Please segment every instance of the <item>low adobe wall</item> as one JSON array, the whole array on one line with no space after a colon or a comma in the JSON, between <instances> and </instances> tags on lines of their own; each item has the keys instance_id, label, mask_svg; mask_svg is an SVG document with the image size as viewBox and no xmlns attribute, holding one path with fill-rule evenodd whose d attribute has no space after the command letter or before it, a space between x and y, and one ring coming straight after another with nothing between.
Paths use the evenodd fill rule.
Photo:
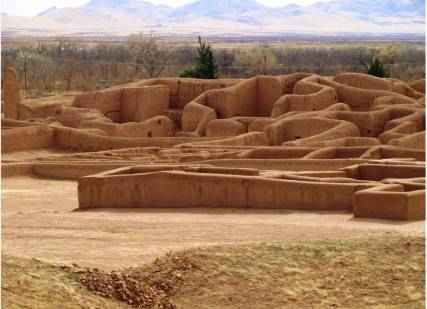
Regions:
<instances>
[{"instance_id":1,"label":"low adobe wall","mask_svg":"<svg viewBox=\"0 0 427 309\"><path fill-rule=\"evenodd\" d=\"M258 132L253 132L249 133L243 134L237 136L209 141L192 141L191 144L196 146L211 145L216 145L221 146L219 145L230 146L268 146L269 143L264 133Z\"/></svg>"},{"instance_id":2,"label":"low adobe wall","mask_svg":"<svg viewBox=\"0 0 427 309\"><path fill-rule=\"evenodd\" d=\"M135 162L79 162L70 161L66 162L51 162L47 163L41 162L17 163L2 163L1 176L3 178L22 176L34 176L51 179L66 180L76 180L82 177L91 175L107 171L121 167L129 166L135 164Z\"/></svg>"},{"instance_id":3,"label":"low adobe wall","mask_svg":"<svg viewBox=\"0 0 427 309\"><path fill-rule=\"evenodd\" d=\"M132 138L112 137L100 135L101 131L94 129L83 130L64 127L59 127L39 125L35 126L18 127L2 130L2 153L8 153L18 151L47 148L52 148L67 149L84 152L136 147L149 147L153 146L164 147L172 147L176 145L192 142L208 142L218 140L218 138L198 137L172 137Z\"/></svg>"},{"instance_id":4,"label":"low adobe wall","mask_svg":"<svg viewBox=\"0 0 427 309\"><path fill-rule=\"evenodd\" d=\"M221 159L217 160L207 160L198 163L208 164L216 166L247 168L253 168L263 170L297 171L327 171L336 170L358 164L369 162L369 160L363 159L271 159L267 160L263 159Z\"/></svg>"},{"instance_id":5,"label":"low adobe wall","mask_svg":"<svg viewBox=\"0 0 427 309\"><path fill-rule=\"evenodd\" d=\"M392 164L369 163L362 164L355 166L351 166L344 169L347 173L348 177L358 179L376 181L380 181L389 178L416 178L425 177L425 165L402 165Z\"/></svg>"},{"instance_id":6,"label":"low adobe wall","mask_svg":"<svg viewBox=\"0 0 427 309\"><path fill-rule=\"evenodd\" d=\"M359 190L370 188L372 185L356 184L337 184L270 179L259 177L179 172L175 171L130 175L97 175L83 178L79 180L78 190L79 194L79 208L83 209L100 208L183 208L206 207L284 209L307 210L345 210L350 211L352 207L352 195Z\"/></svg>"},{"instance_id":7,"label":"low adobe wall","mask_svg":"<svg viewBox=\"0 0 427 309\"><path fill-rule=\"evenodd\" d=\"M2 130L2 145L1 149L2 153L7 153L15 151L19 151L35 149L48 148L53 146L53 140L54 130L47 126L31 126Z\"/></svg>"},{"instance_id":8,"label":"low adobe wall","mask_svg":"<svg viewBox=\"0 0 427 309\"><path fill-rule=\"evenodd\" d=\"M417 91L421 93L425 93L426 80L425 79L421 79L419 80L414 81L410 83L409 82L409 86L416 90Z\"/></svg>"},{"instance_id":9,"label":"low adobe wall","mask_svg":"<svg viewBox=\"0 0 427 309\"><path fill-rule=\"evenodd\" d=\"M401 94L394 92L385 90L369 89L364 89L346 85L339 83L335 81L324 78L319 78L319 83L330 87L334 88L338 96L338 102L344 102L350 106L352 110L359 111L367 111L371 109L376 99L381 97L390 96L400 97L404 100L407 101L409 98ZM414 103L417 102L413 99Z\"/></svg>"},{"instance_id":10,"label":"low adobe wall","mask_svg":"<svg viewBox=\"0 0 427 309\"><path fill-rule=\"evenodd\" d=\"M316 150L316 148L298 147L290 147L286 148L282 147L258 147L255 149L251 149L241 153L238 157L242 159L282 159L297 158L301 158Z\"/></svg>"},{"instance_id":11,"label":"low adobe wall","mask_svg":"<svg viewBox=\"0 0 427 309\"><path fill-rule=\"evenodd\" d=\"M45 178L53 179L66 180L76 180L82 177L99 173L122 167L128 166L134 164L133 162L122 162L117 163L91 162L78 162L46 163L33 163L31 173L34 175Z\"/></svg>"},{"instance_id":12,"label":"low adobe wall","mask_svg":"<svg viewBox=\"0 0 427 309\"><path fill-rule=\"evenodd\" d=\"M10 177L23 176L32 175L32 170L33 164L31 163L2 163L1 166L1 178L6 178Z\"/></svg>"},{"instance_id":13,"label":"low adobe wall","mask_svg":"<svg viewBox=\"0 0 427 309\"><path fill-rule=\"evenodd\" d=\"M343 84L354 87L363 89L380 90L392 91L392 82L389 80L377 77L370 75L358 73L342 73L335 76L334 81Z\"/></svg>"},{"instance_id":14,"label":"low adobe wall","mask_svg":"<svg viewBox=\"0 0 427 309\"><path fill-rule=\"evenodd\" d=\"M219 118L229 118L237 116L270 116L276 101L283 95L286 90L284 84L285 79L280 76L258 76L242 81L234 85L223 89L219 89L206 92L204 103L216 111ZM299 79L297 75L295 82Z\"/></svg>"},{"instance_id":15,"label":"low adobe wall","mask_svg":"<svg viewBox=\"0 0 427 309\"><path fill-rule=\"evenodd\" d=\"M107 117L116 122L120 122L120 113L121 107L122 89L110 89L106 90L86 93L76 96L72 106L83 108L90 108L95 109L99 111Z\"/></svg>"},{"instance_id":16,"label":"low adobe wall","mask_svg":"<svg viewBox=\"0 0 427 309\"><path fill-rule=\"evenodd\" d=\"M277 117L291 111L317 111L325 109L335 105L337 102L337 96L336 91L332 88L318 83L319 76L314 75L303 79L296 83L292 94L286 94L276 101L271 111L271 117Z\"/></svg>"},{"instance_id":17,"label":"low adobe wall","mask_svg":"<svg viewBox=\"0 0 427 309\"><path fill-rule=\"evenodd\" d=\"M381 145L380 141L376 138L360 137L349 137L345 138L341 138L330 140L324 141L320 141L306 142L305 145L307 147L347 147L370 146Z\"/></svg>"},{"instance_id":18,"label":"low adobe wall","mask_svg":"<svg viewBox=\"0 0 427 309\"><path fill-rule=\"evenodd\" d=\"M351 158L360 158L363 154L369 150L369 147L324 147L326 148L321 148L307 155L303 158L310 159L330 159Z\"/></svg>"},{"instance_id":19,"label":"low adobe wall","mask_svg":"<svg viewBox=\"0 0 427 309\"><path fill-rule=\"evenodd\" d=\"M295 118L279 120L266 128L265 132L271 145L282 145L302 146L306 143L308 143L347 137L356 137L360 136L360 132L357 126L350 122L339 120L315 117L311 117L307 118Z\"/></svg>"},{"instance_id":20,"label":"low adobe wall","mask_svg":"<svg viewBox=\"0 0 427 309\"><path fill-rule=\"evenodd\" d=\"M422 150L425 149L425 142L426 136L425 131L421 131L423 132L419 132L400 138L391 140L389 145L391 145L413 149L418 149Z\"/></svg>"},{"instance_id":21,"label":"low adobe wall","mask_svg":"<svg viewBox=\"0 0 427 309\"><path fill-rule=\"evenodd\" d=\"M395 147L390 147L384 146L386 147L381 147L381 152L382 158L413 158L418 161L425 161L425 148L421 150L414 149L410 149Z\"/></svg>"},{"instance_id":22,"label":"low adobe wall","mask_svg":"<svg viewBox=\"0 0 427 309\"><path fill-rule=\"evenodd\" d=\"M353 209L355 217L384 219L397 220L425 220L425 190L420 190L409 192L404 192L404 186L397 184L392 184L372 188L356 192L353 203Z\"/></svg>"},{"instance_id":23,"label":"low adobe wall","mask_svg":"<svg viewBox=\"0 0 427 309\"><path fill-rule=\"evenodd\" d=\"M146 120L152 117L164 114L169 106L169 88L161 85L156 85L152 86L146 86L135 88L128 87L119 89L111 89L86 93L76 96L73 105L74 107L96 109L111 120L115 122L138 122Z\"/></svg>"},{"instance_id":24,"label":"low adobe wall","mask_svg":"<svg viewBox=\"0 0 427 309\"><path fill-rule=\"evenodd\" d=\"M156 116L142 122L132 122L120 124L110 122L106 122L100 119L85 121L81 123L80 128L89 129L98 129L104 132L111 137L129 137L133 138L152 137L171 137L175 135L175 128L174 122L165 116Z\"/></svg>"},{"instance_id":25,"label":"low adobe wall","mask_svg":"<svg viewBox=\"0 0 427 309\"><path fill-rule=\"evenodd\" d=\"M17 76L16 70L12 67L7 67L4 76L2 76L2 83L3 89L2 98L4 98L3 111L5 117L13 119L19 119L19 105L21 101L20 92L19 82Z\"/></svg>"},{"instance_id":26,"label":"low adobe wall","mask_svg":"<svg viewBox=\"0 0 427 309\"><path fill-rule=\"evenodd\" d=\"M153 117L161 115L165 113L169 107L169 87L158 85L160 86L156 86L137 88L126 88L122 89L120 109L120 120L122 123L129 122L141 122L149 119Z\"/></svg>"},{"instance_id":27,"label":"low adobe wall","mask_svg":"<svg viewBox=\"0 0 427 309\"><path fill-rule=\"evenodd\" d=\"M256 116L270 116L272 112L275 102L282 96L283 92L283 81L280 77L264 76L258 76L257 79L256 109Z\"/></svg>"},{"instance_id":28,"label":"low adobe wall","mask_svg":"<svg viewBox=\"0 0 427 309\"><path fill-rule=\"evenodd\" d=\"M257 94L257 78L255 77L241 82L231 87L223 89L213 90L206 93L206 105L215 110L218 115L218 118L228 118L238 116L253 116L257 115L257 108L256 104Z\"/></svg>"},{"instance_id":29,"label":"low adobe wall","mask_svg":"<svg viewBox=\"0 0 427 309\"><path fill-rule=\"evenodd\" d=\"M180 144L197 141L210 141L215 139L205 138L197 138L177 137L167 138L169 137L161 138L128 138L110 137L97 135L70 128L55 128L54 145L59 148L64 149L73 149L73 150L86 152L91 151L98 151L123 148L140 147L149 147L153 146L164 147L171 147Z\"/></svg>"},{"instance_id":30,"label":"low adobe wall","mask_svg":"<svg viewBox=\"0 0 427 309\"><path fill-rule=\"evenodd\" d=\"M152 79L143 81L134 85L137 87L159 85L163 85L168 87L170 91L170 108L177 109L182 109L190 102L194 100L206 91L224 88L232 86L239 82L239 79L224 79L206 80L186 78L162 78L158 79Z\"/></svg>"},{"instance_id":31,"label":"low adobe wall","mask_svg":"<svg viewBox=\"0 0 427 309\"><path fill-rule=\"evenodd\" d=\"M24 102L19 105L19 119L24 120L34 118L41 118L54 117L62 112L62 107L63 109L64 102L55 102L41 105L37 104L31 105Z\"/></svg>"},{"instance_id":32,"label":"low adobe wall","mask_svg":"<svg viewBox=\"0 0 427 309\"><path fill-rule=\"evenodd\" d=\"M30 121L16 120L8 118L4 118L2 119L1 120L1 125L2 129L7 128L27 127L29 126L42 125L41 123L37 122Z\"/></svg>"}]
</instances>

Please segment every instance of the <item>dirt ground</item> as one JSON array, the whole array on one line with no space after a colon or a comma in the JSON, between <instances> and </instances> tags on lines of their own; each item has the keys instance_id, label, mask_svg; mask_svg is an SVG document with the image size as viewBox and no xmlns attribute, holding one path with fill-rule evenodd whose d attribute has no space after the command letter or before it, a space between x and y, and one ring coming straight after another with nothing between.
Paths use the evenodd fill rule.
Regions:
<instances>
[{"instance_id":1,"label":"dirt ground","mask_svg":"<svg viewBox=\"0 0 427 309\"><path fill-rule=\"evenodd\" d=\"M210 309L215 308L228 309L245 308L268 309L272 308L293 309L329 309L334 308L357 309L363 308L382 309L425 309L425 242L423 237L403 236L397 232L386 235L354 239L321 241L293 244L278 242L190 249L162 256L153 263L138 267L108 272L96 269L84 269L77 267L52 266L34 259L25 259L3 256L2 289L2 304L9 309L29 308L34 309L124 308L153 309Z\"/></svg>"},{"instance_id":2,"label":"dirt ground","mask_svg":"<svg viewBox=\"0 0 427 309\"><path fill-rule=\"evenodd\" d=\"M237 246L230 248L209 248L205 250L192 250L192 256L199 261L200 268L184 276L183 285L171 300L178 308L189 308L208 309L215 308L228 309L245 308L268 309L272 308L293 309L329 309L333 308L358 309L364 308L377 309L425 309L425 246L423 238L388 235L385 237L376 237L353 240L325 241L294 245L275 243Z\"/></svg>"},{"instance_id":3,"label":"dirt ground","mask_svg":"<svg viewBox=\"0 0 427 309\"><path fill-rule=\"evenodd\" d=\"M393 232L405 235L424 236L424 222L397 222L354 219L350 213L309 213L274 210L193 209L168 210L140 209L77 211L77 182L45 180L28 177L15 177L2 180L2 203L3 253L12 256L34 258L57 264L69 264L76 263L82 266L97 267L107 270L140 265L172 250L219 245L239 244L257 242L292 242L318 240L359 238Z\"/></svg>"}]
</instances>

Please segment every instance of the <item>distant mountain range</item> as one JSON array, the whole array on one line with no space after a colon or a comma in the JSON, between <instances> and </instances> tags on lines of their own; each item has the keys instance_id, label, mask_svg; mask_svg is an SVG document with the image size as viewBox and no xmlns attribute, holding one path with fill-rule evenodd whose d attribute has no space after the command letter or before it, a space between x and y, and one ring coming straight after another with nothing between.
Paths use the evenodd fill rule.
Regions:
<instances>
[{"instance_id":1,"label":"distant mountain range","mask_svg":"<svg viewBox=\"0 0 427 309\"><path fill-rule=\"evenodd\" d=\"M2 32L11 35L25 34L38 35L57 35L61 34L90 35L125 35L137 32L148 32L173 35L193 35L197 34L214 35L262 35L297 34L357 34L361 33L382 34L423 34L425 30L425 0L340 0L320 2L307 6L294 4L276 8L267 7L254 0L201 0L176 8L152 3L140 0L91 0L84 6L77 8L59 8L53 7L33 17L21 17L2 14Z\"/></svg>"}]
</instances>

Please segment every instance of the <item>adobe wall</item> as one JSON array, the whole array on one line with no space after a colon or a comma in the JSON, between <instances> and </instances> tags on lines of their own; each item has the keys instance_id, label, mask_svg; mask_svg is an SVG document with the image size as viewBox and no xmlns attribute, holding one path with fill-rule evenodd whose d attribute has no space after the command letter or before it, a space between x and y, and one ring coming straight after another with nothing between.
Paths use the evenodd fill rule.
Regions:
<instances>
[{"instance_id":1,"label":"adobe wall","mask_svg":"<svg viewBox=\"0 0 427 309\"><path fill-rule=\"evenodd\" d=\"M281 147L258 147L255 149L248 150L238 155L238 157L244 159L276 159L299 158L301 158L314 151L317 148L299 147L291 147L287 148Z\"/></svg>"},{"instance_id":2,"label":"adobe wall","mask_svg":"<svg viewBox=\"0 0 427 309\"><path fill-rule=\"evenodd\" d=\"M252 133L247 133L236 136L216 140L206 141L200 140L202 141L192 141L191 144L196 146L205 145L214 145L223 146L221 145L230 146L268 146L269 142L264 133L258 132L250 132Z\"/></svg>"},{"instance_id":3,"label":"adobe wall","mask_svg":"<svg viewBox=\"0 0 427 309\"><path fill-rule=\"evenodd\" d=\"M122 123L129 122L141 122L151 118L165 113L169 107L169 93L170 91L168 86L156 86L137 88L126 88L122 90L120 109L120 120Z\"/></svg>"},{"instance_id":4,"label":"adobe wall","mask_svg":"<svg viewBox=\"0 0 427 309\"><path fill-rule=\"evenodd\" d=\"M121 112L121 105L122 89L116 89L110 90L106 90L86 93L76 96L72 106L77 107L95 109L99 111L104 115L110 119L115 122L120 122Z\"/></svg>"},{"instance_id":5,"label":"adobe wall","mask_svg":"<svg viewBox=\"0 0 427 309\"><path fill-rule=\"evenodd\" d=\"M161 138L132 138L112 137L102 136L85 132L76 129L66 128L55 128L54 140L55 146L61 149L72 149L76 151L99 151L113 149L136 147L149 147L153 146L164 147L171 147L180 144L197 141L207 141L215 139L203 138L189 138L185 137Z\"/></svg>"},{"instance_id":6,"label":"adobe wall","mask_svg":"<svg viewBox=\"0 0 427 309\"><path fill-rule=\"evenodd\" d=\"M225 88L228 84L223 81L219 80L220 81L208 81L192 80L180 79L178 82L178 94L177 92L178 99L176 105L172 104L173 107L181 109L188 103L194 99L198 97L203 93L209 90Z\"/></svg>"},{"instance_id":7,"label":"adobe wall","mask_svg":"<svg viewBox=\"0 0 427 309\"><path fill-rule=\"evenodd\" d=\"M194 132L195 135L201 136L205 134L206 128L209 122L213 120L217 119L217 114L215 110L207 106L202 105L194 102L191 102L185 106L183 111L182 118L182 130L185 132Z\"/></svg>"},{"instance_id":8,"label":"adobe wall","mask_svg":"<svg viewBox=\"0 0 427 309\"><path fill-rule=\"evenodd\" d=\"M225 79L205 80L186 78L162 78L158 79L154 79L146 80L135 85L138 87L158 85L163 85L168 87L170 91L170 108L175 109L183 109L188 104L205 92L211 90L224 88L235 85L241 80L235 79Z\"/></svg>"},{"instance_id":9,"label":"adobe wall","mask_svg":"<svg viewBox=\"0 0 427 309\"><path fill-rule=\"evenodd\" d=\"M20 120L16 120L8 118L5 118L1 119L1 127L4 128L10 128L25 127L38 125L42 125L42 123L37 122L33 122Z\"/></svg>"},{"instance_id":10,"label":"adobe wall","mask_svg":"<svg viewBox=\"0 0 427 309\"><path fill-rule=\"evenodd\" d=\"M17 79L17 73L13 67L8 67L6 70L3 83L3 91L4 91L3 95L4 99L3 112L5 118L15 119L19 119L18 108L20 101L20 90L19 83Z\"/></svg>"},{"instance_id":11,"label":"adobe wall","mask_svg":"<svg viewBox=\"0 0 427 309\"><path fill-rule=\"evenodd\" d=\"M263 76L257 76L256 95L256 116L270 116L272 112L275 102L283 95L283 90L282 81L280 77Z\"/></svg>"},{"instance_id":12,"label":"adobe wall","mask_svg":"<svg viewBox=\"0 0 427 309\"><path fill-rule=\"evenodd\" d=\"M297 72L297 73L288 74L286 75L282 75L279 77L281 82L282 88L282 94L292 94L294 90L295 84L301 80L313 75L312 73L301 72Z\"/></svg>"},{"instance_id":13,"label":"adobe wall","mask_svg":"<svg viewBox=\"0 0 427 309\"><path fill-rule=\"evenodd\" d=\"M303 157L309 159L319 159L321 158L326 159L330 159L353 158L358 158L360 157L369 150L369 147L325 147L312 152Z\"/></svg>"},{"instance_id":14,"label":"adobe wall","mask_svg":"<svg viewBox=\"0 0 427 309\"><path fill-rule=\"evenodd\" d=\"M337 96L336 92L333 88L319 84L318 81L320 77L313 75L297 82L294 87L292 94L286 94L276 101L271 111L271 117L277 117L291 111L316 111L323 110L329 107L333 106L337 103Z\"/></svg>"},{"instance_id":15,"label":"adobe wall","mask_svg":"<svg viewBox=\"0 0 427 309\"><path fill-rule=\"evenodd\" d=\"M110 137L137 138L148 137L146 138L157 137L173 137L175 134L175 123L166 116L156 116L142 122L131 122L119 124L103 121L102 119L98 119L81 122L79 127L87 129L98 129L103 131Z\"/></svg>"},{"instance_id":16,"label":"adobe wall","mask_svg":"<svg viewBox=\"0 0 427 309\"><path fill-rule=\"evenodd\" d=\"M425 190L421 190L409 192L404 192L404 189L402 185L394 184L392 185L386 185L357 192L354 196L353 209L355 217L384 219L395 220L425 220Z\"/></svg>"},{"instance_id":17,"label":"adobe wall","mask_svg":"<svg viewBox=\"0 0 427 309\"><path fill-rule=\"evenodd\" d=\"M407 97L403 96L382 96L375 99L372 104L371 107L372 110L376 110L381 109L395 105L405 105L416 106L419 102Z\"/></svg>"},{"instance_id":18,"label":"adobe wall","mask_svg":"<svg viewBox=\"0 0 427 309\"><path fill-rule=\"evenodd\" d=\"M413 122L404 122L391 129L386 131L382 134L379 137L382 143L387 144L392 140L394 139L398 139L412 134L417 132L417 127L415 123Z\"/></svg>"},{"instance_id":19,"label":"adobe wall","mask_svg":"<svg viewBox=\"0 0 427 309\"><path fill-rule=\"evenodd\" d=\"M215 110L219 118L228 118L238 116L253 116L257 115L257 86L258 82L256 77L249 79L241 82L231 87L219 90L214 90L206 93L206 105Z\"/></svg>"},{"instance_id":20,"label":"adobe wall","mask_svg":"<svg viewBox=\"0 0 427 309\"><path fill-rule=\"evenodd\" d=\"M337 170L357 164L368 162L370 161L367 159L315 159L271 159L267 160L263 159L222 159L218 160L207 160L198 163L208 164L216 166L228 167L253 168L263 170L295 171L326 171Z\"/></svg>"},{"instance_id":21,"label":"adobe wall","mask_svg":"<svg viewBox=\"0 0 427 309\"><path fill-rule=\"evenodd\" d=\"M356 184L335 184L304 182L270 179L259 177L178 172L160 172L134 175L98 176L86 177L79 180L79 208L83 209L98 208L127 208L131 207L142 208L183 208L206 207L239 208L288 209L303 210L352 210L352 194L359 190L369 188L370 185ZM164 187L169 188L165 193Z\"/></svg>"},{"instance_id":22,"label":"adobe wall","mask_svg":"<svg viewBox=\"0 0 427 309\"><path fill-rule=\"evenodd\" d=\"M307 147L348 147L367 146L371 146L380 145L381 143L377 138L359 137L344 137L346 138L341 138L324 141L320 141L306 142L305 145Z\"/></svg>"},{"instance_id":23,"label":"adobe wall","mask_svg":"<svg viewBox=\"0 0 427 309\"><path fill-rule=\"evenodd\" d=\"M409 108L398 107L394 108L390 108L389 111L391 115L391 120L387 122L385 127L385 131L390 130L395 127L401 125L406 122L412 122L416 127L416 131L421 131L425 130L425 110L423 109Z\"/></svg>"},{"instance_id":24,"label":"adobe wall","mask_svg":"<svg viewBox=\"0 0 427 309\"><path fill-rule=\"evenodd\" d=\"M1 133L2 137L1 153L5 153L11 153L9 152L28 150L53 147L54 143L54 130L47 126L29 126L27 127L23 127L5 130L3 129Z\"/></svg>"},{"instance_id":25,"label":"adobe wall","mask_svg":"<svg viewBox=\"0 0 427 309\"><path fill-rule=\"evenodd\" d=\"M381 90L392 91L393 87L392 85L392 81L370 75L357 73L342 73L336 75L333 80L336 82L350 86L363 89L374 90Z\"/></svg>"},{"instance_id":26,"label":"adobe wall","mask_svg":"<svg viewBox=\"0 0 427 309\"><path fill-rule=\"evenodd\" d=\"M316 118L299 118L279 120L265 129L265 132L269 140L271 145L280 145L286 143L286 145L303 145L306 143L335 139L345 137L356 137L360 136L360 131L355 125L349 122L323 118Z\"/></svg>"},{"instance_id":27,"label":"adobe wall","mask_svg":"<svg viewBox=\"0 0 427 309\"><path fill-rule=\"evenodd\" d=\"M2 163L1 166L1 177L4 178L20 176L27 176L32 174L32 170L33 164L31 163Z\"/></svg>"},{"instance_id":28,"label":"adobe wall","mask_svg":"<svg viewBox=\"0 0 427 309\"><path fill-rule=\"evenodd\" d=\"M416 149L425 149L425 131L421 132L420 132L403 137L398 139L394 139L389 142L390 145L407 148Z\"/></svg>"},{"instance_id":29,"label":"adobe wall","mask_svg":"<svg viewBox=\"0 0 427 309\"><path fill-rule=\"evenodd\" d=\"M421 80L417 80L410 83L409 84L410 87L421 93L425 93L426 80L424 79L419 79Z\"/></svg>"},{"instance_id":30,"label":"adobe wall","mask_svg":"<svg viewBox=\"0 0 427 309\"><path fill-rule=\"evenodd\" d=\"M425 161L425 149L426 148L417 150L418 149L408 149L399 147L395 147L385 146L386 147L381 147L381 157L384 158L413 158L418 161Z\"/></svg>"},{"instance_id":31,"label":"adobe wall","mask_svg":"<svg viewBox=\"0 0 427 309\"><path fill-rule=\"evenodd\" d=\"M355 167L349 167L344 169L347 173L348 177L352 178L365 180L380 181L389 178L414 178L425 177L425 166L401 165L397 165L379 164L369 163L367 164L362 164Z\"/></svg>"},{"instance_id":32,"label":"adobe wall","mask_svg":"<svg viewBox=\"0 0 427 309\"><path fill-rule=\"evenodd\" d=\"M118 168L127 166L132 163L127 162L117 163L91 162L68 162L62 163L60 162L50 163L44 162L46 163L34 163L32 166L31 173L35 175L40 177L52 179L67 180L77 180L83 177Z\"/></svg>"},{"instance_id":33,"label":"adobe wall","mask_svg":"<svg viewBox=\"0 0 427 309\"><path fill-rule=\"evenodd\" d=\"M247 133L248 129L247 125L235 120L231 119L217 119L209 122L206 129L206 136L211 137L227 137L234 136L242 134Z\"/></svg>"},{"instance_id":34,"label":"adobe wall","mask_svg":"<svg viewBox=\"0 0 427 309\"><path fill-rule=\"evenodd\" d=\"M24 120L28 119L41 118L54 117L61 113L63 108L63 104L61 103L57 103L38 105L33 105L27 104L24 102L19 105L18 110L19 108L19 119Z\"/></svg>"},{"instance_id":35,"label":"adobe wall","mask_svg":"<svg viewBox=\"0 0 427 309\"><path fill-rule=\"evenodd\" d=\"M375 112L336 112L334 118L340 120L344 120L350 122L354 124L358 127L360 132L360 136L365 137L378 137L384 130L385 124L390 118L390 111L386 110Z\"/></svg>"},{"instance_id":36,"label":"adobe wall","mask_svg":"<svg viewBox=\"0 0 427 309\"><path fill-rule=\"evenodd\" d=\"M350 106L354 111L365 111L370 110L376 99L380 97L389 96L403 96L399 94L391 91L381 90L364 89L345 85L332 80L330 80L323 78L319 78L318 82L323 85L325 85L334 88L338 96L338 102L344 102Z\"/></svg>"}]
</instances>

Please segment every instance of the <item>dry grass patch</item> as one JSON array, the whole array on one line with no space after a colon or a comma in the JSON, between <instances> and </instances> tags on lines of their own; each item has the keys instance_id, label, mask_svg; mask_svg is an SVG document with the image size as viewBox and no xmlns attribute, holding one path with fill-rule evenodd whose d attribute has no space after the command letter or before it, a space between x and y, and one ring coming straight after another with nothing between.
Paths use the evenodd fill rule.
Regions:
<instances>
[{"instance_id":1,"label":"dry grass patch","mask_svg":"<svg viewBox=\"0 0 427 309\"><path fill-rule=\"evenodd\" d=\"M69 271L71 268L53 266L39 261L35 259L23 259L6 256L2 256L2 308L13 309L96 309L110 309L131 308L115 300L101 297L93 294L78 282L78 273Z\"/></svg>"},{"instance_id":2,"label":"dry grass patch","mask_svg":"<svg viewBox=\"0 0 427 309\"><path fill-rule=\"evenodd\" d=\"M146 266L110 272L95 269L61 268L50 266L34 261L24 261L6 258L3 291L8 308L120 308L117 301L138 308L150 309L195 308L201 309L222 308L369 308L424 308L425 265L424 256L425 245L423 237L408 237L389 234L381 237L351 240L315 242L294 244L272 243L204 248L169 254ZM82 290L83 284L89 290Z\"/></svg>"},{"instance_id":3,"label":"dry grass patch","mask_svg":"<svg viewBox=\"0 0 427 309\"><path fill-rule=\"evenodd\" d=\"M377 238L358 240L315 242L307 244L288 245L284 244L266 244L231 247L213 248L199 251L194 254L201 266L199 271L193 272L185 279L185 283L178 294L172 299L179 308L222 308L395 308L425 308L424 294L425 276L424 253L424 238L388 237Z\"/></svg>"}]
</instances>

